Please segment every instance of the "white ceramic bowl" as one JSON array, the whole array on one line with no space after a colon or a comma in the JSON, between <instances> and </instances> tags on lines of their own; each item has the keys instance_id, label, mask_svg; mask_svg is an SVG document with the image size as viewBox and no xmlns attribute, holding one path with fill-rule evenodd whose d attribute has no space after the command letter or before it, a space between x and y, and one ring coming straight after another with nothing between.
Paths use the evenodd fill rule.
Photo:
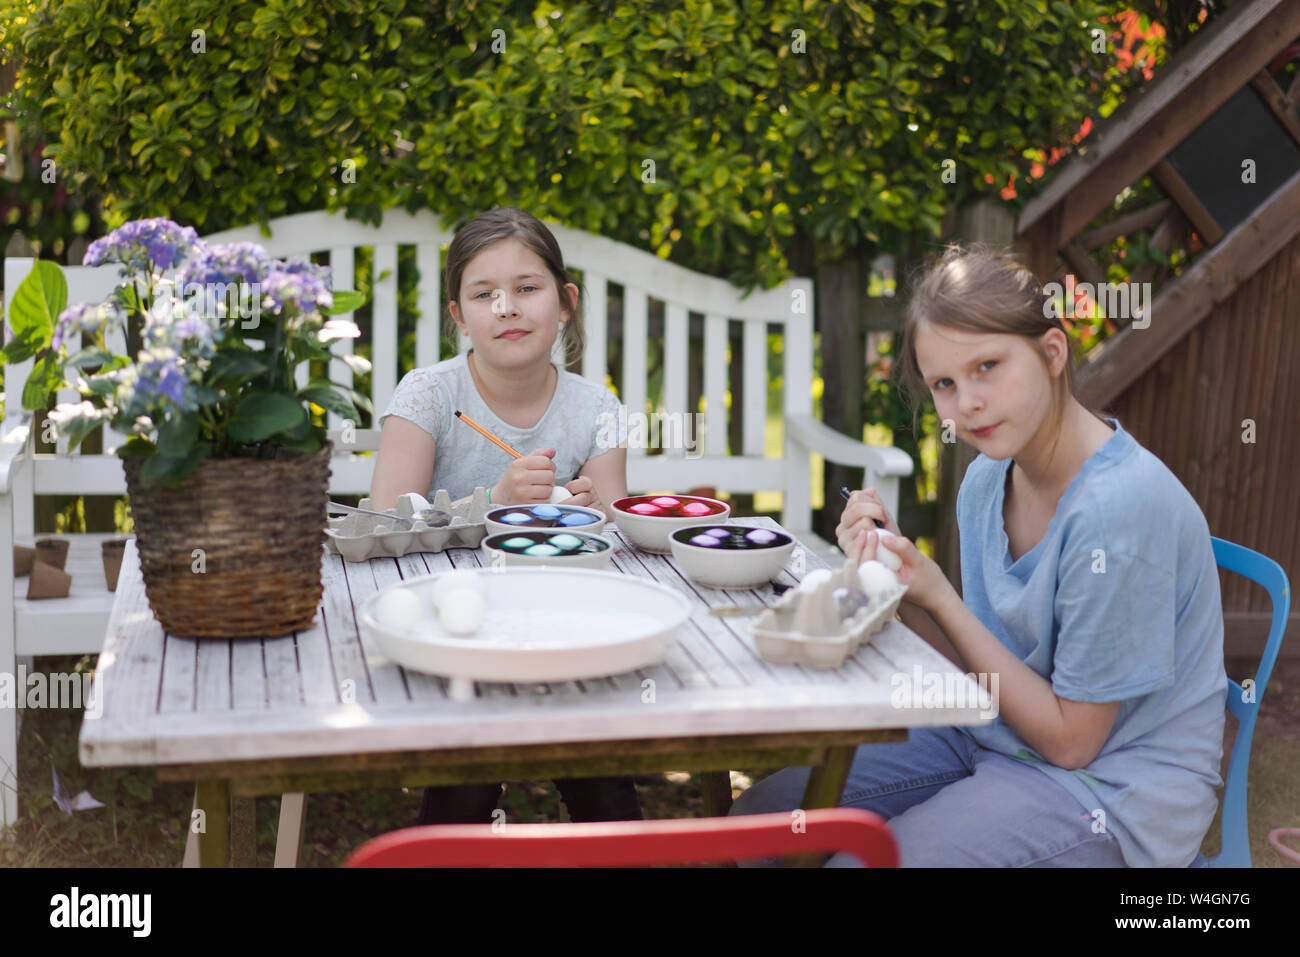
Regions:
<instances>
[{"instance_id":1,"label":"white ceramic bowl","mask_svg":"<svg viewBox=\"0 0 1300 957\"><path fill-rule=\"evenodd\" d=\"M385 594L395 589L413 589L424 603L438 575L420 577L385 588L366 600L358 612L358 623L364 634L374 639L385 656L410 669L457 678L499 682L541 682L578 680L624 673L660 662L676 638L678 629L689 619L691 608L686 597L668 586L615 572L550 568L475 569L484 586L486 617L478 633L462 637L448 634L431 608L407 630L381 624L373 612Z\"/></svg>"},{"instance_id":2,"label":"white ceramic bowl","mask_svg":"<svg viewBox=\"0 0 1300 957\"><path fill-rule=\"evenodd\" d=\"M719 500L697 496L683 495L651 496L641 495L619 499L611 505L619 531L623 533L632 544L645 551L660 554L670 554L669 535L678 529L704 523L725 524L730 516L730 505ZM701 502L722 507L723 511L712 515L671 517L638 514L629 510L630 505L651 500L658 497L672 498L684 503Z\"/></svg>"},{"instance_id":3,"label":"white ceramic bowl","mask_svg":"<svg viewBox=\"0 0 1300 957\"><path fill-rule=\"evenodd\" d=\"M516 525L499 521L500 516L512 512L527 512L532 506L497 506L488 511L485 518L486 530L488 536L505 532L545 530L541 527ZM562 511L578 512L589 516L591 521L587 524L568 526L552 526L551 529L558 531L575 531L591 534L599 534L607 520L603 511L586 507L561 504L554 506Z\"/></svg>"},{"instance_id":4,"label":"white ceramic bowl","mask_svg":"<svg viewBox=\"0 0 1300 957\"><path fill-rule=\"evenodd\" d=\"M515 567L547 565L562 568L605 568L609 563L616 545L612 540L605 537L584 532L553 528L537 529L518 529L489 536L483 542L481 547L491 567ZM550 537L567 534L583 540L603 544L604 548L595 552L582 552L549 556L533 556L507 550L499 547L502 542L517 536L544 541Z\"/></svg>"},{"instance_id":5,"label":"white ceramic bowl","mask_svg":"<svg viewBox=\"0 0 1300 957\"><path fill-rule=\"evenodd\" d=\"M768 583L782 571L793 552L796 543L789 535L771 530L778 540L763 547L740 549L727 549L690 544L689 539L711 528L740 529L747 532L753 530L753 526L715 522L685 527L674 531L669 538L672 556L677 567L698 584L718 588L751 588Z\"/></svg>"}]
</instances>

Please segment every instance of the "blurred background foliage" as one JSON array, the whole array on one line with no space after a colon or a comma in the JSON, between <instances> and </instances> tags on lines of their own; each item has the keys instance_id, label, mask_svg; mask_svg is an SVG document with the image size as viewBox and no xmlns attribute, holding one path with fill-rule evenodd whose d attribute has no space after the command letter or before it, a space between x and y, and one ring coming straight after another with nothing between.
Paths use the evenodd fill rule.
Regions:
<instances>
[{"instance_id":1,"label":"blurred background foliage","mask_svg":"<svg viewBox=\"0 0 1300 957\"><path fill-rule=\"evenodd\" d=\"M11 105L25 128L44 132L50 156L75 188L102 192L109 226L140 216L167 216L208 232L322 206L375 222L388 207L432 208L453 224L495 204L513 204L749 286L769 285L865 246L890 251L900 236L939 237L948 206L1029 171L1024 151L1069 141L1087 115L1118 104L1131 77L1095 46L1092 30L1121 7L1094 1L988 0L868 2L685 2L652 17L643 3L408 2L404 0L109 2L2 0L0 50L20 65ZM940 180L943 159L956 160L956 184Z\"/></svg>"},{"instance_id":2,"label":"blurred background foliage","mask_svg":"<svg viewBox=\"0 0 1300 957\"><path fill-rule=\"evenodd\" d=\"M672 6L597 0L583 2L315 0L147 0L0 0L0 55L14 74L4 110L58 170L58 192L25 174L26 198L9 215L64 238L91 228L65 197L82 196L97 233L131 218L165 215L204 233L322 207L375 223L387 208L432 209L451 227L494 205L510 205L639 247L750 289L846 260L896 256L901 267L940 247L955 209L973 198L995 194L1017 209L1089 133L1093 119L1105 117L1215 10L1196 0L894 0L685 1ZM863 422L877 423L918 460L919 497L926 497L921 441L888 378L897 336L864 358ZM411 270L402 268L402 296L413 300ZM1108 333L1099 325L1080 328L1092 342ZM42 235L43 250L53 250L59 236ZM67 223L48 217L62 201ZM906 291L891 277L887 293Z\"/></svg>"}]
</instances>

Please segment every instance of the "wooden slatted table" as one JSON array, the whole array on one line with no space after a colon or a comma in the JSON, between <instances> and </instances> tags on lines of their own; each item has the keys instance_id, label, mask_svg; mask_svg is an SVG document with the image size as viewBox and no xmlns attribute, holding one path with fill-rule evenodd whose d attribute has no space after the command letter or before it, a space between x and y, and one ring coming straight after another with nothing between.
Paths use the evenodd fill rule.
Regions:
<instances>
[{"instance_id":1,"label":"wooden slatted table","mask_svg":"<svg viewBox=\"0 0 1300 957\"><path fill-rule=\"evenodd\" d=\"M325 554L322 605L313 628L272 639L187 639L165 634L148 607L134 540L128 546L92 694L103 697L102 716L83 720L79 755L86 766L155 765L160 779L194 781L207 828L199 838L203 866L225 866L230 850L229 812L232 800L285 793L680 771L706 771L706 814L724 814L730 802L729 769L812 765L804 808L836 806L857 744L905 739L908 726L984 724L971 694L971 707L897 708L890 701L893 675L953 671L950 663L896 619L836 671L773 665L761 659L748 632L749 618L711 616L711 606L774 603L774 590L718 590L693 585L670 559L636 550L610 523L603 532L617 542L611 569L656 580L686 595L695 610L661 665L595 680L534 685L478 683L473 701L452 701L448 680L407 670L387 660L356 625L355 610L375 591L405 579L480 563L481 551L462 549L353 563ZM777 579L788 584L825 563L806 547ZM780 530L769 518L741 522ZM236 848L236 861L251 861L250 848Z\"/></svg>"}]
</instances>

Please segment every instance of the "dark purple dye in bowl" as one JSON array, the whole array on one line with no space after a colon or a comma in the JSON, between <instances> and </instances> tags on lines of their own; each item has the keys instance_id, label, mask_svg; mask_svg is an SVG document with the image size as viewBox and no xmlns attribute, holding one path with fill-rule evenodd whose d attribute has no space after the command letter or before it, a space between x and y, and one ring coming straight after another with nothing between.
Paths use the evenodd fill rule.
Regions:
<instances>
[{"instance_id":1,"label":"dark purple dye in bowl","mask_svg":"<svg viewBox=\"0 0 1300 957\"><path fill-rule=\"evenodd\" d=\"M703 527L698 526L678 530L672 533L672 538L681 543L720 551L743 550L753 550L778 547L789 544L792 540L786 535L766 529L759 529L733 526Z\"/></svg>"}]
</instances>

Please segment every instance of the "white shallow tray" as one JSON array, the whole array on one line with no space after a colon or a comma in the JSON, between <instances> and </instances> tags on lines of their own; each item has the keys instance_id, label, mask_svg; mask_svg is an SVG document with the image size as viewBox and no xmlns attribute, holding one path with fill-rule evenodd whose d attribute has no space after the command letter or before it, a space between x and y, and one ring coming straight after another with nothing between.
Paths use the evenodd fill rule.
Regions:
<instances>
[{"instance_id":1,"label":"white shallow tray","mask_svg":"<svg viewBox=\"0 0 1300 957\"><path fill-rule=\"evenodd\" d=\"M542 682L579 680L623 673L660 662L691 612L687 598L664 585L615 572L541 567L473 570L484 583L487 610L483 627L473 636L453 636L444 630L432 604L432 585L442 574L425 576L384 589L367 599L357 615L359 625L391 660L414 670L461 679L497 682ZM411 634L400 634L380 624L373 611L381 597L394 589L413 589L426 612Z\"/></svg>"}]
</instances>

